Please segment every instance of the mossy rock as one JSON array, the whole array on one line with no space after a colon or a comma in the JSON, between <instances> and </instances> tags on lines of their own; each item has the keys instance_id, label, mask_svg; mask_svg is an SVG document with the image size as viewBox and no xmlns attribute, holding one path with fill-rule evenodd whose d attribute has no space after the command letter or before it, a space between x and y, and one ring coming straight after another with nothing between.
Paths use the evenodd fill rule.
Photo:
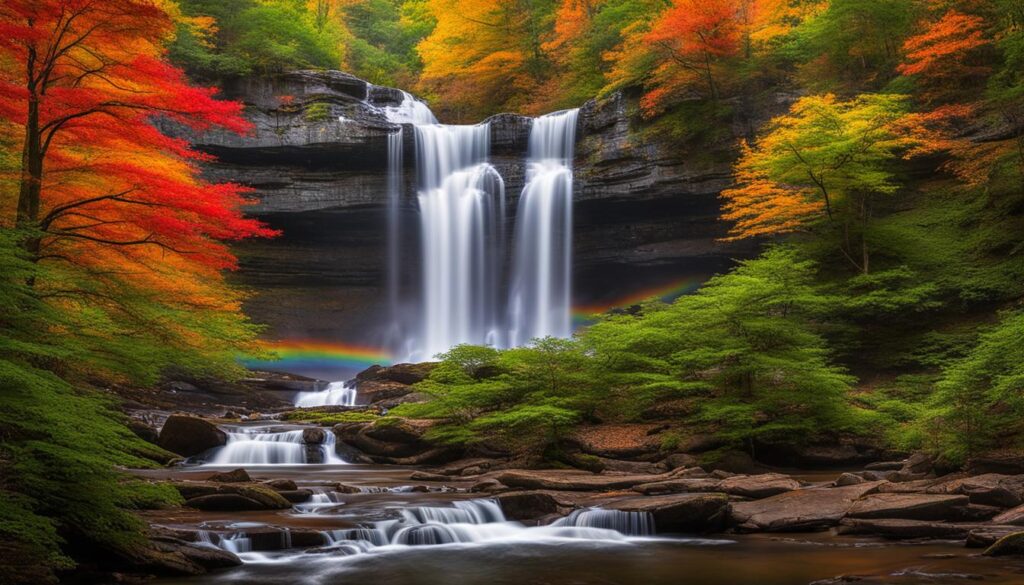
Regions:
<instances>
[{"instance_id":1,"label":"mossy rock","mask_svg":"<svg viewBox=\"0 0 1024 585\"><path fill-rule=\"evenodd\" d=\"M982 553L986 556L1024 555L1024 531L1007 535L998 540Z\"/></svg>"}]
</instances>

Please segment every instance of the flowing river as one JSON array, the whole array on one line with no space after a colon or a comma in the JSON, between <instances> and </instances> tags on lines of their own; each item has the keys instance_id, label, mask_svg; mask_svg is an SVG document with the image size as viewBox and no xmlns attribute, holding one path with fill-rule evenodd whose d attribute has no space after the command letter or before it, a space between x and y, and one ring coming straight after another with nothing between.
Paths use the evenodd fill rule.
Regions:
<instances>
[{"instance_id":1,"label":"flowing river","mask_svg":"<svg viewBox=\"0 0 1024 585\"><path fill-rule=\"evenodd\" d=\"M836 537L826 533L804 534L707 536L657 533L651 518L645 514L586 508L535 527L508 520L496 501L467 490L473 482L455 477L442 483L409 480L412 467L348 464L329 457L325 463L305 464L292 446L303 431L297 429L268 433L267 428L233 429L229 444L213 454L209 464L141 473L154 477L203 480L213 472L237 468L242 461L254 480L287 479L314 493L308 500L281 511L216 512L182 509L146 513L149 521L191 534L204 545L231 550L245 562L242 566L192 578L158 580L163 585L242 583L327 585L352 583L493 585L497 584L644 585L804 585L845 575L878 576L864 583L955 583L979 581L999 585L1024 582L1024 563L983 557L955 542L893 543L870 538Z\"/></svg>"}]
</instances>

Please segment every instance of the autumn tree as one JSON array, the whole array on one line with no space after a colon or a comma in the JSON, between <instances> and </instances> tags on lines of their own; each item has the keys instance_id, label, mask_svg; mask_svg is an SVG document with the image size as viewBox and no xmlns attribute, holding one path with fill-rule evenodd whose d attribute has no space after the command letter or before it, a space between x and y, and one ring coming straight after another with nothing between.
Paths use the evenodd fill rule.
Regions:
<instances>
[{"instance_id":1,"label":"autumn tree","mask_svg":"<svg viewBox=\"0 0 1024 585\"><path fill-rule=\"evenodd\" d=\"M697 92L708 98L717 99L721 91L715 73L724 60L737 55L741 48L742 30L740 19L746 0L677 0L646 27L638 23L628 34L621 47L608 56L617 63L609 75L612 87L642 82L647 89L641 105L649 116L662 111L666 104L679 99L687 94Z\"/></svg>"},{"instance_id":2,"label":"autumn tree","mask_svg":"<svg viewBox=\"0 0 1024 585\"><path fill-rule=\"evenodd\" d=\"M950 10L935 22L928 24L924 31L907 39L902 46L906 56L897 69L902 74L914 77L922 90L922 97L928 101L949 101L958 94L970 92L984 81L991 68L977 58L977 49L990 44L984 33L985 22L982 17Z\"/></svg>"},{"instance_id":3,"label":"autumn tree","mask_svg":"<svg viewBox=\"0 0 1024 585\"><path fill-rule=\"evenodd\" d=\"M802 67L801 76L807 85L822 90L840 88L864 89L880 87L894 77L896 65L900 64L902 43L912 29L922 3L912 0L831 0L823 4L823 9L801 24L794 32L793 47L801 55Z\"/></svg>"},{"instance_id":4,"label":"autumn tree","mask_svg":"<svg viewBox=\"0 0 1024 585\"><path fill-rule=\"evenodd\" d=\"M424 64L420 82L420 89L438 98L450 108L454 117L464 120L478 119L499 109L529 109L531 94L545 78L550 63L542 48L544 37L551 25L551 18L556 4L554 0L541 0L536 2L463 0L429 0L428 7L436 22L435 28L417 47Z\"/></svg>"},{"instance_id":5,"label":"autumn tree","mask_svg":"<svg viewBox=\"0 0 1024 585\"><path fill-rule=\"evenodd\" d=\"M822 224L840 229L840 254L862 273L869 272L869 239L867 229L875 197L895 194L900 188L890 165L915 143L915 138L897 127L907 113L906 97L869 93L845 102L830 94L802 98L791 107L790 112L771 121L766 132L751 145L745 147L736 168L737 187L722 192L725 201L723 218L735 222L729 238L736 239L808 229Z\"/></svg>"},{"instance_id":6,"label":"autumn tree","mask_svg":"<svg viewBox=\"0 0 1024 585\"><path fill-rule=\"evenodd\" d=\"M149 375L175 358L212 351L210 363L230 364L230 354L253 334L238 312L240 296L225 285L219 271L236 266L226 241L273 234L257 221L241 216L245 191L233 184L209 184L198 177L197 163L205 158L181 140L161 133L155 121L200 131L215 127L244 132L248 124L239 117L240 103L216 100L214 90L189 86L182 72L163 61L163 43L172 36L175 24L159 3L147 0L14 0L0 6L2 81L0 85L0 119L16 130L20 161L8 224L18 227L29 259L40 268L29 279L39 297L71 315L83 317L77 331L88 338L103 339L111 356L125 333L139 335L132 342L140 349L148 336L153 342L151 360L104 359L103 368L140 368Z\"/></svg>"}]
</instances>

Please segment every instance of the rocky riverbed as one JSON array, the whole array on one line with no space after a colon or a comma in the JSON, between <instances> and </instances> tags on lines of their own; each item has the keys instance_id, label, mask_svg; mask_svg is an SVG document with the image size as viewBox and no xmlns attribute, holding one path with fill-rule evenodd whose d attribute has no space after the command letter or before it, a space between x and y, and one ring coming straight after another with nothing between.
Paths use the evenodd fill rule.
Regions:
<instances>
[{"instance_id":1,"label":"rocky riverbed","mask_svg":"<svg viewBox=\"0 0 1024 585\"><path fill-rule=\"evenodd\" d=\"M888 459L865 445L839 444L775 454L778 459L812 468L773 467L738 454L702 465L702 453L715 446L713 438L694 437L670 451L663 447L664 422L592 426L578 430L566 443L586 469L524 467L524 460L496 453L485 456L433 444L424 434L432 421L381 419L333 424L312 421L341 412L380 413L403 402L423 400L412 386L430 371L427 364L368 369L356 378L361 406L294 409L294 393L319 389L322 384L293 376L257 373L249 380L229 387L197 381L171 383L179 395L169 403L165 393L137 393L131 405L136 432L183 457L162 469L135 472L152 482L168 482L183 496L183 507L141 513L150 526L150 545L136 558L96 564L101 575L114 568L134 574L201 575L192 584L234 581L335 583L357 578L405 583L478 582L669 583L685 570L710 585L741 583L800 585L808 583L948 583L965 579L1008 584L1024 580L1024 472L1015 456L976 461L970 470L945 470L920 453ZM415 571L416 566L447 567L449 575ZM610 555L634 569L632 576L607 562ZM732 574L725 569L742 558L745 570Z\"/></svg>"}]
</instances>

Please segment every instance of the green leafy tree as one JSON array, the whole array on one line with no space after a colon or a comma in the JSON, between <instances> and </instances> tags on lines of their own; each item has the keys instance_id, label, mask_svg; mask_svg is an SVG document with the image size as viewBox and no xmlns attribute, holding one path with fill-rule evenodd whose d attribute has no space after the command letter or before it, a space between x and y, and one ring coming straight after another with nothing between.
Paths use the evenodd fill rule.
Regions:
<instances>
[{"instance_id":1,"label":"green leafy tree","mask_svg":"<svg viewBox=\"0 0 1024 585\"><path fill-rule=\"evenodd\" d=\"M177 36L170 48L170 57L192 74L210 78L233 77L311 67L336 68L341 65L344 30L332 19L321 26L302 0L182 0L179 6L186 17L179 26Z\"/></svg>"},{"instance_id":2,"label":"green leafy tree","mask_svg":"<svg viewBox=\"0 0 1024 585\"><path fill-rule=\"evenodd\" d=\"M1022 438L1024 414L1024 313L1019 312L1006 313L998 324L982 334L976 346L962 359L953 363L944 371L933 399L933 408L926 420L928 429L936 440L935 448L950 461L961 462L970 457L997 447L1020 447Z\"/></svg>"},{"instance_id":3,"label":"green leafy tree","mask_svg":"<svg viewBox=\"0 0 1024 585\"><path fill-rule=\"evenodd\" d=\"M893 165L915 142L906 125L900 125L906 119L907 105L905 96L885 94L863 94L847 102L829 94L802 98L791 107L789 114L772 119L766 132L752 145L745 148L736 167L737 187L724 191L724 218L736 222L729 235L734 239L802 230L825 223L831 235L839 237L839 252L858 270L867 275L870 265L869 225L876 197L896 194L900 187Z\"/></svg>"},{"instance_id":4,"label":"green leafy tree","mask_svg":"<svg viewBox=\"0 0 1024 585\"><path fill-rule=\"evenodd\" d=\"M825 340L813 330L813 318L823 313L835 300L821 293L814 284L816 269L812 262L801 259L793 248L776 247L756 260L744 262L731 273L713 278L696 294L682 297L671 305L649 305L639 317L614 317L589 329L583 339L594 348L596 360L617 372L617 384L638 389L645 400L686 397L696 398L696 419L736 446L751 446L758 440L800 443L850 427L854 419L845 395L854 380L830 362Z\"/></svg>"}]
</instances>

